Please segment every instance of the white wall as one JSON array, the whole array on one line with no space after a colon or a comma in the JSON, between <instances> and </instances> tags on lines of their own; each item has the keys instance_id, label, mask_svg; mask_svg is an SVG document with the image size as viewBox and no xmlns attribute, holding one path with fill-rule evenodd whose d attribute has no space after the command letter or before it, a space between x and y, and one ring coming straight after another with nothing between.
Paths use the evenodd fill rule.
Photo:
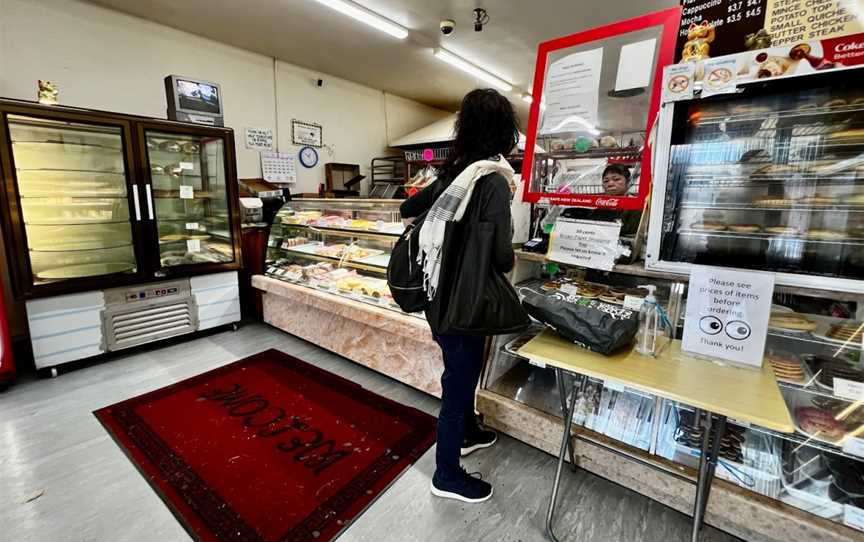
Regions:
<instances>
[{"instance_id":1,"label":"white wall","mask_svg":"<svg viewBox=\"0 0 864 542\"><path fill-rule=\"evenodd\" d=\"M100 7L74 0L0 0L0 96L34 100L37 79L47 79L59 84L61 104L165 118L166 102L163 80L165 75L180 74L221 83L224 97L225 123L236 131L239 177L260 177L259 153L244 148L244 127L278 128L280 151L296 153L300 149L291 145L291 118L322 124L326 148L320 150L320 165L311 171L300 168L297 192L313 192L324 178L324 162L358 163L366 175L372 158L393 152L387 150L388 135L411 131L447 113L354 83L280 62L264 56ZM274 77L278 78L278 119L275 104ZM317 78L325 79L325 86L320 89L312 83Z\"/></svg>"}]
</instances>

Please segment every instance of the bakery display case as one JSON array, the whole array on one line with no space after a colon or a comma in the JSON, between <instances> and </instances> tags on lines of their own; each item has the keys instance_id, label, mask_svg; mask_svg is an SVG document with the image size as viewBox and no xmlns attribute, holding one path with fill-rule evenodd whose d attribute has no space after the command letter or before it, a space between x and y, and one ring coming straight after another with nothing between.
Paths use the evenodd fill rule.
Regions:
<instances>
[{"instance_id":1,"label":"bakery display case","mask_svg":"<svg viewBox=\"0 0 864 542\"><path fill-rule=\"evenodd\" d=\"M386 272L391 249L404 229L399 213L400 200L371 200L295 199L285 204L276 216L268 243L266 275L274 278L382 307L400 311L390 295L386 280Z\"/></svg>"},{"instance_id":2,"label":"bakery display case","mask_svg":"<svg viewBox=\"0 0 864 542\"><path fill-rule=\"evenodd\" d=\"M115 113L0 99L0 168L3 188L0 192L0 228L4 236L13 294L26 302L29 334L37 368L54 370L57 365L168 337L237 322L240 318L236 269L240 267L240 232L233 133L230 129L207 127Z\"/></svg>"},{"instance_id":3,"label":"bakery display case","mask_svg":"<svg viewBox=\"0 0 864 542\"><path fill-rule=\"evenodd\" d=\"M848 541L860 536L854 519L864 511L864 492L860 491L864 473L864 398L860 395L864 377L864 296L854 293L827 295L817 290L778 286L775 291L764 362L771 366L797 429L792 435L730 420L722 439L716 476L726 483L716 483L712 493L714 524L741 536L768 535L793 538ZM558 380L555 369L519 356L518 349L546 328L538 322L527 333L493 339L477 403L490 424L551 453L559 448L549 434L560 435L564 407L561 398L567 396L572 386L580 386L573 423L581 467L631 487L675 508L682 493L690 490L679 480L696 478L703 429L695 423L698 410L613 383L590 378ZM517 292L567 296L575 302L584 297L614 305L621 304L625 296L645 296L639 285L656 284L659 303L676 323L676 339L683 333L684 318L677 306L686 307L686 283L676 274L649 270L639 265L617 266L615 272L604 273L546 261L542 256L517 251L520 261L514 274ZM759 510L759 521L751 521L754 508ZM659 339L661 352L666 338Z\"/></svg>"},{"instance_id":4,"label":"bakery display case","mask_svg":"<svg viewBox=\"0 0 864 542\"><path fill-rule=\"evenodd\" d=\"M362 199L293 199L283 205L274 220L268 243L263 275L252 276L252 286L262 292L263 318L269 324L429 394L441 396L440 380L443 368L440 350L422 314L405 314L393 301L386 282L387 267L391 251L404 228L399 213L400 200Z\"/></svg>"},{"instance_id":5,"label":"bakery display case","mask_svg":"<svg viewBox=\"0 0 864 542\"><path fill-rule=\"evenodd\" d=\"M235 256L231 220L224 139L193 134L175 133L157 130L145 130L147 161L152 190L152 210L156 224L159 246L160 265L164 268L210 263L231 263Z\"/></svg>"},{"instance_id":6,"label":"bakery display case","mask_svg":"<svg viewBox=\"0 0 864 542\"><path fill-rule=\"evenodd\" d=\"M717 265L777 272L777 283L834 290L864 292L864 159L864 87L852 73L825 73L781 81L748 84L738 93L663 105L659 140L671 142L659 153L664 164L655 189L665 196L652 199L652 219L647 260L650 268L687 273L690 264Z\"/></svg>"}]
</instances>

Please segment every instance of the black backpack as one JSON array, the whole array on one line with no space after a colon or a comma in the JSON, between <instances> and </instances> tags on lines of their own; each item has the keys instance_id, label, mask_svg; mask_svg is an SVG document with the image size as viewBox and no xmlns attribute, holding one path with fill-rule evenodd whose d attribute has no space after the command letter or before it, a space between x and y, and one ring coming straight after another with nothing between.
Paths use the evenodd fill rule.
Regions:
<instances>
[{"instance_id":1,"label":"black backpack","mask_svg":"<svg viewBox=\"0 0 864 542\"><path fill-rule=\"evenodd\" d=\"M431 305L424 286L423 268L417 261L417 256L419 252L419 240L420 228L426 216L425 212L408 226L396 242L392 250L387 270L387 283L394 300L405 313L412 313L424 311Z\"/></svg>"}]
</instances>

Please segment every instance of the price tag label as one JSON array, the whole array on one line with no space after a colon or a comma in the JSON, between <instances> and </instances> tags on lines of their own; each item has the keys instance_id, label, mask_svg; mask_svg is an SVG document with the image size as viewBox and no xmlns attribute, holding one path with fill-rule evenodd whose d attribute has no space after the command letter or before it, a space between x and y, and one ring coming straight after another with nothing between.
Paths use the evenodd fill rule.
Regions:
<instances>
[{"instance_id":1,"label":"price tag label","mask_svg":"<svg viewBox=\"0 0 864 542\"><path fill-rule=\"evenodd\" d=\"M559 291L564 294L570 296L574 296L578 295L578 286L571 284L562 284Z\"/></svg>"},{"instance_id":2,"label":"price tag label","mask_svg":"<svg viewBox=\"0 0 864 542\"><path fill-rule=\"evenodd\" d=\"M201 251L201 245L199 239L190 239L186 241L187 247L187 251L191 253L196 253Z\"/></svg>"},{"instance_id":3,"label":"price tag label","mask_svg":"<svg viewBox=\"0 0 864 542\"><path fill-rule=\"evenodd\" d=\"M194 164L191 162L180 162L179 165L180 169L185 171L189 171L194 170Z\"/></svg>"},{"instance_id":4,"label":"price tag label","mask_svg":"<svg viewBox=\"0 0 864 542\"><path fill-rule=\"evenodd\" d=\"M848 504L844 504L844 525L863 531L864 531L864 510Z\"/></svg>"},{"instance_id":5,"label":"price tag label","mask_svg":"<svg viewBox=\"0 0 864 542\"><path fill-rule=\"evenodd\" d=\"M639 297L635 296L630 296L625 296L623 304L624 308L636 311L640 311L644 303L644 298Z\"/></svg>"},{"instance_id":6,"label":"price tag label","mask_svg":"<svg viewBox=\"0 0 864 542\"><path fill-rule=\"evenodd\" d=\"M546 368L546 364L540 361L535 360L533 359L529 359L529 363L534 366L544 369Z\"/></svg>"},{"instance_id":7,"label":"price tag label","mask_svg":"<svg viewBox=\"0 0 864 542\"><path fill-rule=\"evenodd\" d=\"M833 381L834 395L841 398L853 401L860 401L864 400L864 383L834 377Z\"/></svg>"},{"instance_id":8,"label":"price tag label","mask_svg":"<svg viewBox=\"0 0 864 542\"><path fill-rule=\"evenodd\" d=\"M190 230L197 231L199 228L199 224L196 222L185 223L185 228L186 230Z\"/></svg>"},{"instance_id":9,"label":"price tag label","mask_svg":"<svg viewBox=\"0 0 864 542\"><path fill-rule=\"evenodd\" d=\"M843 442L843 451L849 454L864 458L864 439L855 437L847 437Z\"/></svg>"},{"instance_id":10,"label":"price tag label","mask_svg":"<svg viewBox=\"0 0 864 542\"><path fill-rule=\"evenodd\" d=\"M193 186L189 185L180 185L179 190L180 195L180 199L194 199L194 190Z\"/></svg>"}]
</instances>

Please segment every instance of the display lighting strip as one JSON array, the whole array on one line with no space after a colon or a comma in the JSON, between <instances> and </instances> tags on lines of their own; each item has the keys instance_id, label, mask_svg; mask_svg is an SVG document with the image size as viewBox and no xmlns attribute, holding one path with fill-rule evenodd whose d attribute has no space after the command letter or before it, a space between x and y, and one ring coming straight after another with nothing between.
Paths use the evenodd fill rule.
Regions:
<instances>
[{"instance_id":1,"label":"display lighting strip","mask_svg":"<svg viewBox=\"0 0 864 542\"><path fill-rule=\"evenodd\" d=\"M444 49L439 48L432 50L435 58L447 63L479 79L504 92L510 92L514 88L511 84L458 56Z\"/></svg>"},{"instance_id":2,"label":"display lighting strip","mask_svg":"<svg viewBox=\"0 0 864 542\"><path fill-rule=\"evenodd\" d=\"M402 40L406 39L409 34L407 29L393 22L350 1L344 0L314 0L319 3L385 33Z\"/></svg>"}]
</instances>

